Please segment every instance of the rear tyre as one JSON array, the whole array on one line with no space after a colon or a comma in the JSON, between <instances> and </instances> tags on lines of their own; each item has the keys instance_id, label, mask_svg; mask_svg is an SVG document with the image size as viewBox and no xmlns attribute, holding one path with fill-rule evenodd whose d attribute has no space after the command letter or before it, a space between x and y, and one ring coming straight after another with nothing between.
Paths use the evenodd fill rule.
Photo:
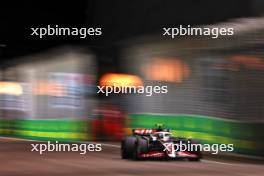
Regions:
<instances>
[{"instance_id":1,"label":"rear tyre","mask_svg":"<svg viewBox=\"0 0 264 176\"><path fill-rule=\"evenodd\" d=\"M136 141L137 141L136 137L132 136L128 136L130 137L127 137L122 141L121 146L121 155L122 159L128 159L133 157L133 154L136 147Z\"/></svg>"}]
</instances>

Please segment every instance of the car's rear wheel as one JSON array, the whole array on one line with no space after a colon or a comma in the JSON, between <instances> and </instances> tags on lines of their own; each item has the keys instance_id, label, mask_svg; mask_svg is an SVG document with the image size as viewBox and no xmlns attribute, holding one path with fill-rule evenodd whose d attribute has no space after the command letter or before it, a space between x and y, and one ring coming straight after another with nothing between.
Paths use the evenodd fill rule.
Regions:
<instances>
[{"instance_id":1,"label":"car's rear wheel","mask_svg":"<svg viewBox=\"0 0 264 176\"><path fill-rule=\"evenodd\" d=\"M132 136L128 136L130 137L127 137L122 141L121 146L121 155L122 159L126 159L134 157L133 156L134 151L136 147L136 141L137 141L136 137Z\"/></svg>"}]
</instances>

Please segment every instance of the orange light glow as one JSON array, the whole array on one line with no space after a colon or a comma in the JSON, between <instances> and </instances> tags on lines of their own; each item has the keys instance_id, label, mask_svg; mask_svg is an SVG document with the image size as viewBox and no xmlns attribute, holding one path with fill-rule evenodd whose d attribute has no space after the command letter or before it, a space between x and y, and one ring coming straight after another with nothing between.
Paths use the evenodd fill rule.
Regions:
<instances>
[{"instance_id":1,"label":"orange light glow","mask_svg":"<svg viewBox=\"0 0 264 176\"><path fill-rule=\"evenodd\" d=\"M100 86L116 86L120 87L135 86L142 86L143 84L142 80L137 76L133 75L125 74L121 74L110 73L103 75L100 80Z\"/></svg>"},{"instance_id":2,"label":"orange light glow","mask_svg":"<svg viewBox=\"0 0 264 176\"><path fill-rule=\"evenodd\" d=\"M14 82L0 82L0 94L16 95L19 96L23 94L23 90L22 86L18 83Z\"/></svg>"},{"instance_id":3,"label":"orange light glow","mask_svg":"<svg viewBox=\"0 0 264 176\"><path fill-rule=\"evenodd\" d=\"M242 55L234 55L236 56L229 57L225 59L228 62L224 63L216 64L213 68L226 70L233 71L240 71L240 70L242 67L247 69L254 70L264 70L264 60L260 58L254 56Z\"/></svg>"},{"instance_id":4,"label":"orange light glow","mask_svg":"<svg viewBox=\"0 0 264 176\"><path fill-rule=\"evenodd\" d=\"M150 80L162 81L175 82L181 82L189 76L190 72L189 66L182 61L178 59L170 58L157 58L152 62L148 63L142 67L142 71L147 79Z\"/></svg>"},{"instance_id":5,"label":"orange light glow","mask_svg":"<svg viewBox=\"0 0 264 176\"><path fill-rule=\"evenodd\" d=\"M264 60L254 56L240 55L236 55L238 56L234 56L228 59L235 64L239 64L244 66L245 67L249 69L262 70L264 69Z\"/></svg>"},{"instance_id":6,"label":"orange light glow","mask_svg":"<svg viewBox=\"0 0 264 176\"><path fill-rule=\"evenodd\" d=\"M61 85L42 80L37 82L35 87L34 92L37 95L41 95L58 96L63 96L65 95L65 91L63 86Z\"/></svg>"}]
</instances>

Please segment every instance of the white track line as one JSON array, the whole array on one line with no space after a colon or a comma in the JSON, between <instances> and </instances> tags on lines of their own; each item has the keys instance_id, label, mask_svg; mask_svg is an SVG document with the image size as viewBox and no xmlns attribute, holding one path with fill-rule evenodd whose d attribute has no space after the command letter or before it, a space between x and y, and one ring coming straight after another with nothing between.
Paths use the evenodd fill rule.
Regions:
<instances>
[{"instance_id":1,"label":"white track line","mask_svg":"<svg viewBox=\"0 0 264 176\"><path fill-rule=\"evenodd\" d=\"M6 137L0 136L0 139L4 139L11 140L16 141L14 140L19 141L24 141L37 142L42 142L44 141L36 140L31 139L33 140L29 139L25 139L13 137Z\"/></svg>"},{"instance_id":2,"label":"white track line","mask_svg":"<svg viewBox=\"0 0 264 176\"><path fill-rule=\"evenodd\" d=\"M102 144L103 146L117 148L121 148L121 146L119 145L111 144L105 143L91 142L79 142L82 143L92 144L90 143L98 144Z\"/></svg>"},{"instance_id":3,"label":"white track line","mask_svg":"<svg viewBox=\"0 0 264 176\"><path fill-rule=\"evenodd\" d=\"M230 163L228 163L223 162L208 160L202 159L201 161L205 163L217 164L228 165L232 166L237 165L242 165L237 163L236 164Z\"/></svg>"}]
</instances>

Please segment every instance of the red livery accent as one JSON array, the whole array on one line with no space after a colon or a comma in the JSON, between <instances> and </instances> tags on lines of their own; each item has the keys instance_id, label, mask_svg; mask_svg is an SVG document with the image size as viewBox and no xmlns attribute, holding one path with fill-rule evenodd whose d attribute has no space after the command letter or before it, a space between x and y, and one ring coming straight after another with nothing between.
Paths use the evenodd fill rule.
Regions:
<instances>
[{"instance_id":1,"label":"red livery accent","mask_svg":"<svg viewBox=\"0 0 264 176\"><path fill-rule=\"evenodd\" d=\"M186 157L196 157L198 156L194 154L186 151L182 151L177 153L179 156Z\"/></svg>"},{"instance_id":2,"label":"red livery accent","mask_svg":"<svg viewBox=\"0 0 264 176\"><path fill-rule=\"evenodd\" d=\"M135 134L142 135L147 135L151 134L155 132L155 130L151 129L136 129L132 132Z\"/></svg>"},{"instance_id":3,"label":"red livery accent","mask_svg":"<svg viewBox=\"0 0 264 176\"><path fill-rule=\"evenodd\" d=\"M154 157L152 158L164 157L165 156L164 152L163 152L151 151L153 152L149 152L140 154L140 157L145 158L151 158Z\"/></svg>"}]
</instances>

